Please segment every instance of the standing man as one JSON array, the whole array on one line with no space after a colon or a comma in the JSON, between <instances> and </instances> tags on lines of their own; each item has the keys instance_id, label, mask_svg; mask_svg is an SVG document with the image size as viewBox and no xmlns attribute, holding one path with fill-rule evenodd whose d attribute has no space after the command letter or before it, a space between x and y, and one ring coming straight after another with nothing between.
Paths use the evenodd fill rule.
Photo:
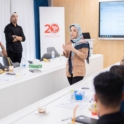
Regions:
<instances>
[{"instance_id":1,"label":"standing man","mask_svg":"<svg viewBox=\"0 0 124 124\"><path fill-rule=\"evenodd\" d=\"M12 13L12 14L10 18L10 24L9 24L6 26L4 31L6 40L6 45L8 57L11 57L9 58L13 61L11 62L19 62L19 63L21 62L22 54L23 49L22 46L21 42L25 41L25 36L24 34L21 26L17 25L18 17L17 13L16 12Z\"/></svg>"}]
</instances>

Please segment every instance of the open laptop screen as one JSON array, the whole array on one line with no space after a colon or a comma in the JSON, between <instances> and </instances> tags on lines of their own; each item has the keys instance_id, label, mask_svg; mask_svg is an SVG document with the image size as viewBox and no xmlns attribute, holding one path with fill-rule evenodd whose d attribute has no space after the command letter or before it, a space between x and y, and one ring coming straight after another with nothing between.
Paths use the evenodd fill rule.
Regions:
<instances>
[{"instance_id":1,"label":"open laptop screen","mask_svg":"<svg viewBox=\"0 0 124 124\"><path fill-rule=\"evenodd\" d=\"M90 34L89 32L84 32L86 33L82 33L85 40L86 39L91 39Z\"/></svg>"}]
</instances>

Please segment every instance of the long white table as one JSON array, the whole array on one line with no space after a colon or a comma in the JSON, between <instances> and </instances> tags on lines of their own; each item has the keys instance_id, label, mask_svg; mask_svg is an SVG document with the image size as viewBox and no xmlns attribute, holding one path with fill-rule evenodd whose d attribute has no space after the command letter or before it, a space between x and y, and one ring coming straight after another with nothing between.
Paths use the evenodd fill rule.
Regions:
<instances>
[{"instance_id":1,"label":"long white table","mask_svg":"<svg viewBox=\"0 0 124 124\"><path fill-rule=\"evenodd\" d=\"M62 119L64 119L72 117L73 113L73 110L66 109L62 108L56 107L56 104L61 102L61 101L65 100L65 99L72 89L76 89L80 88L84 86L85 87L93 86L93 80L95 76L102 72L108 71L109 70L111 66L107 68L84 79L84 80L77 83L62 90L42 100L23 109L5 118L0 121L0 124L42 124L71 124L71 119L67 120L63 122ZM43 115L45 116L40 115L36 115L35 112L37 110L37 106L42 103L47 104L47 111L50 113L47 115ZM93 118L98 118L96 117L91 115L91 111L90 113L89 108L90 103L89 102L88 106L83 109L76 112L76 116L81 115L82 115ZM114 64L117 65L119 65L119 63Z\"/></svg>"},{"instance_id":2,"label":"long white table","mask_svg":"<svg viewBox=\"0 0 124 124\"><path fill-rule=\"evenodd\" d=\"M68 61L64 58L63 57L61 62L58 57L54 60L53 60L49 63L41 62L43 66L44 67L40 70L43 72L34 74L30 72L29 73L29 68L17 68L16 67L15 72L19 75L8 81L0 81L0 118L3 118L32 104L54 93L69 86L69 84L65 75L65 71L66 61ZM87 63L86 66L87 72L86 77L99 71L103 69L103 55L98 54L96 55L92 55L90 58L90 62L89 66ZM97 64L97 69L96 67Z\"/></svg>"}]
</instances>

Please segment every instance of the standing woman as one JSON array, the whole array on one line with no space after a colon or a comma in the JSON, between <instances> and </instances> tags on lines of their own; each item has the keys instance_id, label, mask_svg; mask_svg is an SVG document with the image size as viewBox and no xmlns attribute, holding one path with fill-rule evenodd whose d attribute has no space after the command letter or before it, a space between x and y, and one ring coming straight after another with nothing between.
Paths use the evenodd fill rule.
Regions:
<instances>
[{"instance_id":1,"label":"standing woman","mask_svg":"<svg viewBox=\"0 0 124 124\"><path fill-rule=\"evenodd\" d=\"M88 64L89 62L89 52L90 48L89 47L89 43L84 40L83 38L82 31L79 25L77 24L72 24L72 26L71 24L69 28L70 34L70 40L67 44L62 46L64 51L63 53L66 58L68 58L68 60L66 66L66 75L70 84L71 85L83 79L86 73L85 60L86 58Z\"/></svg>"}]
</instances>

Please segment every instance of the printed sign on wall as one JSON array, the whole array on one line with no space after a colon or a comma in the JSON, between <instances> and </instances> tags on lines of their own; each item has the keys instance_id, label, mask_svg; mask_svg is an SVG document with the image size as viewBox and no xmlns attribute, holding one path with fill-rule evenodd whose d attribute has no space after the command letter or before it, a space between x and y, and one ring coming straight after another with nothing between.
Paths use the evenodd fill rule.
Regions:
<instances>
[{"instance_id":1,"label":"printed sign on wall","mask_svg":"<svg viewBox=\"0 0 124 124\"><path fill-rule=\"evenodd\" d=\"M62 48L62 44L66 43L65 42L65 21L64 8L62 7L40 7L40 40L41 54L41 58L45 53L49 52L47 50L48 47L54 47L59 54L62 54L63 50Z\"/></svg>"}]
</instances>

